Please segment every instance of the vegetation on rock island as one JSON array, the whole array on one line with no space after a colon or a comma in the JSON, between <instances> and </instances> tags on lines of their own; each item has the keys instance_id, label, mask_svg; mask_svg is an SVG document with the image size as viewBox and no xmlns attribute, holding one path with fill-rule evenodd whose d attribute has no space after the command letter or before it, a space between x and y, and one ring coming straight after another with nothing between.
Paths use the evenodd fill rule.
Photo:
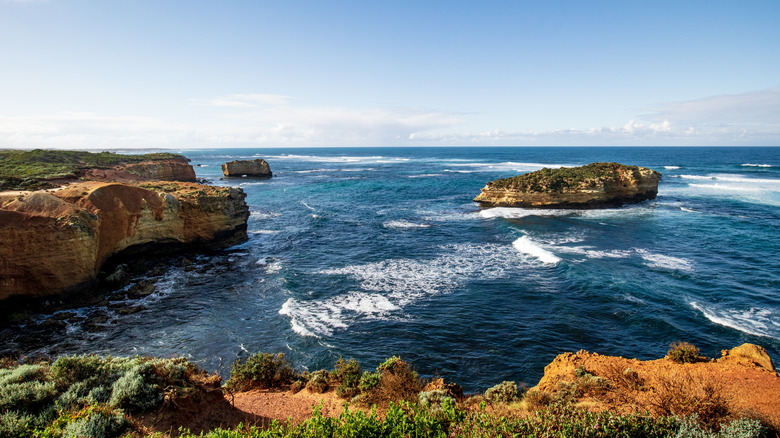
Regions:
<instances>
[{"instance_id":1,"label":"vegetation on rock island","mask_svg":"<svg viewBox=\"0 0 780 438\"><path fill-rule=\"evenodd\" d=\"M262 427L240 424L229 429L218 428L195 433L183 428L176 432L154 432L139 426L138 415L148 412L176 411L186 397L203 399L204 389L218 390L220 379L203 371L183 358L165 359L138 357L63 356L55 360L21 364L15 361L0 361L0 437L66 437L169 436L226 438L231 437L631 437L759 437L777 433L757 419L736 414L716 388L701 396L690 382L655 388L657 408L652 410L629 409L631 393L649 390L631 369L597 376L582 366L574 371L572 381L562 382L554 393L533 389L507 381L487 390L483 395L464 396L459 386L440 379L423 380L401 357L391 357L372 371L363 371L357 360L340 358L332 370L298 371L280 354L259 353L234 363L230 378L222 388L227 394L254 389L322 392L332 390L345 401L345 410L335 418L327 416L316 406L311 419L298 423L274 421ZM582 398L608 395L600 400L613 401L612 409L595 411Z\"/></svg>"},{"instance_id":2,"label":"vegetation on rock island","mask_svg":"<svg viewBox=\"0 0 780 438\"><path fill-rule=\"evenodd\" d=\"M609 163L599 162L577 167L563 167L556 169L544 168L538 171L528 173L509 178L492 181L487 185L497 189L510 189L522 192L559 192L568 189L596 188L603 187L607 183L617 181L624 174L632 175L633 179L638 181L641 177L639 166L629 166L613 162Z\"/></svg>"}]
</instances>

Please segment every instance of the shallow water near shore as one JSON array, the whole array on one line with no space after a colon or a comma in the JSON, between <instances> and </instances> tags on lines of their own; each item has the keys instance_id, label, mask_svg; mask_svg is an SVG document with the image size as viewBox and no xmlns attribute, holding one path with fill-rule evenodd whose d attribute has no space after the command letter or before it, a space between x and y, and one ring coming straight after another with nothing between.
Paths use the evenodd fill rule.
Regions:
<instances>
[{"instance_id":1,"label":"shallow water near shore","mask_svg":"<svg viewBox=\"0 0 780 438\"><path fill-rule=\"evenodd\" d=\"M748 341L765 347L777 363L780 354L780 148L319 148L178 151L192 159L197 175L213 184L242 187L251 210L248 241L225 251L175 258L150 275L156 285L155 293L125 302L36 316L32 322L0 331L0 355L76 354L187 356L205 368L227 375L232 361L257 351L284 352L293 364L310 369L331 368L338 356L353 357L370 369L390 355L401 355L426 376L437 374L462 384L468 391L479 391L507 379L535 384L558 353L583 349L604 354L647 359L662 357L673 340L691 341L709 356ZM619 208L586 211L503 208L480 209L472 200L487 181L548 167L575 166L597 161L612 161L649 167L664 174L656 200ZM270 180L222 179L220 165L228 160L266 158L275 176Z\"/></svg>"}]
</instances>

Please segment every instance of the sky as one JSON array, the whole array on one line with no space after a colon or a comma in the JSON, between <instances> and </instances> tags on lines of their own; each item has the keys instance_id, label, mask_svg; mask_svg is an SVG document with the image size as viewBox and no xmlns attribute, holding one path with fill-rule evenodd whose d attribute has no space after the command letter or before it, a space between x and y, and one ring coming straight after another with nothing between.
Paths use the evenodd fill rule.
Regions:
<instances>
[{"instance_id":1,"label":"sky","mask_svg":"<svg viewBox=\"0 0 780 438\"><path fill-rule=\"evenodd\" d=\"M664 1L493 1L187 0L0 0L0 148L71 148L82 149L367 146L623 146L780 145L780 1Z\"/></svg>"}]
</instances>

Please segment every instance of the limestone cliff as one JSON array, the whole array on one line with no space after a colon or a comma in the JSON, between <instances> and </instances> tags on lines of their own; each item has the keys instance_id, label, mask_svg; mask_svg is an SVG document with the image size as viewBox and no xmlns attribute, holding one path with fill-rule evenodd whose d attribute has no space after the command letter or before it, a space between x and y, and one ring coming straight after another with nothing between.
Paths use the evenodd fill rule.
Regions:
<instances>
[{"instance_id":1,"label":"limestone cliff","mask_svg":"<svg viewBox=\"0 0 780 438\"><path fill-rule=\"evenodd\" d=\"M661 174L650 169L634 166L628 166L616 163L594 163L576 168L544 169L510 178L489 182L474 200L486 206L557 208L599 208L639 202L656 197Z\"/></svg>"},{"instance_id":2,"label":"limestone cliff","mask_svg":"<svg viewBox=\"0 0 780 438\"><path fill-rule=\"evenodd\" d=\"M222 170L225 177L240 177L245 176L249 177L270 178L272 175L269 164L264 159L257 159L253 160L238 160L227 162L222 165Z\"/></svg>"},{"instance_id":3,"label":"limestone cliff","mask_svg":"<svg viewBox=\"0 0 780 438\"><path fill-rule=\"evenodd\" d=\"M43 296L60 294L93 280L109 257L145 244L228 245L246 238L246 224L249 214L243 190L181 182L153 182L129 184L97 182L83 182L69 185L59 190L48 191L0 193L0 300L16 296Z\"/></svg>"}]
</instances>

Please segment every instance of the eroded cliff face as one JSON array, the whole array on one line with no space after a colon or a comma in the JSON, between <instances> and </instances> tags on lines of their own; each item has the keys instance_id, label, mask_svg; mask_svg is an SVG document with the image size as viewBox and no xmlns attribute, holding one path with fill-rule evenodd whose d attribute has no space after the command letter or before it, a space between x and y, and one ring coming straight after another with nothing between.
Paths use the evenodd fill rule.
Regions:
<instances>
[{"instance_id":1,"label":"eroded cliff face","mask_svg":"<svg viewBox=\"0 0 780 438\"><path fill-rule=\"evenodd\" d=\"M503 207L548 208L601 208L639 202L656 197L661 174L648 168L622 165L617 163L594 163L580 168L545 169L516 177L489 182L474 200L486 206Z\"/></svg>"},{"instance_id":2,"label":"eroded cliff face","mask_svg":"<svg viewBox=\"0 0 780 438\"><path fill-rule=\"evenodd\" d=\"M246 224L249 214L243 191L235 188L216 187L184 182L153 182L129 184L94 182L85 182L70 185L60 190L29 192L0 192L0 300L16 296L43 296L60 294L94 280L101 267L109 257L141 245L187 244L194 245L227 246L246 238Z\"/></svg>"}]
</instances>

